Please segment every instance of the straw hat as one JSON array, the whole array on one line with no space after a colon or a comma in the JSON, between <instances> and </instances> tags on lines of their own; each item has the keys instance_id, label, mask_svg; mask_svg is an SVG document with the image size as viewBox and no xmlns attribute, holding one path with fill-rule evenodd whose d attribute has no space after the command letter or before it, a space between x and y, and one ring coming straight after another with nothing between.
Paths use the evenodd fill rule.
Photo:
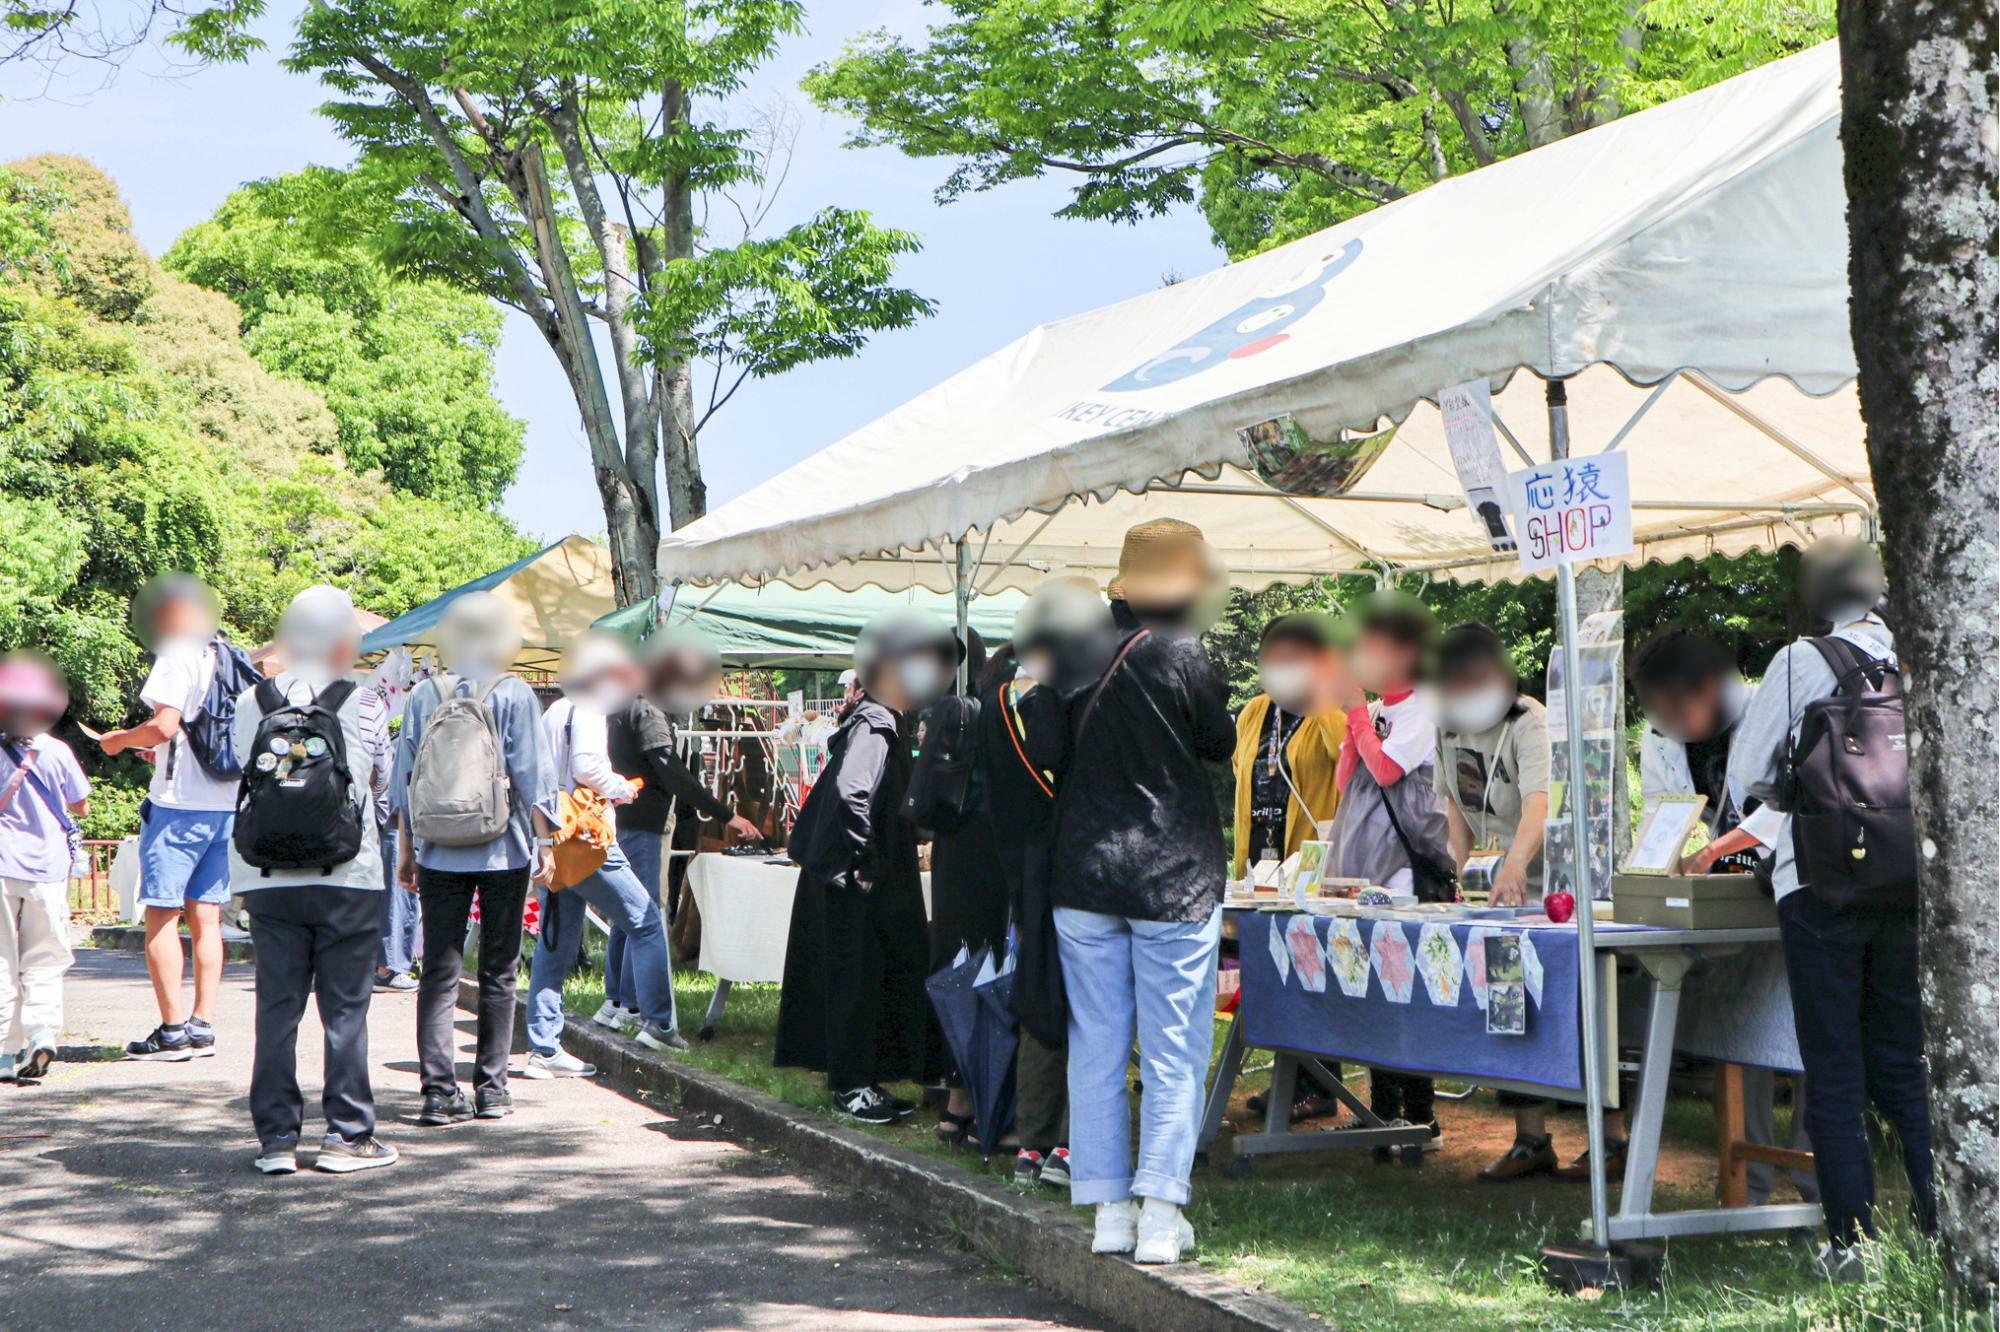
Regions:
<instances>
[{"instance_id":1,"label":"straw hat","mask_svg":"<svg viewBox=\"0 0 2000 1332\"><path fill-rule=\"evenodd\" d=\"M1198 528L1179 519L1161 518L1136 525L1125 532L1117 574L1108 588L1109 597L1140 607L1177 607L1214 591L1227 580L1220 562Z\"/></svg>"}]
</instances>

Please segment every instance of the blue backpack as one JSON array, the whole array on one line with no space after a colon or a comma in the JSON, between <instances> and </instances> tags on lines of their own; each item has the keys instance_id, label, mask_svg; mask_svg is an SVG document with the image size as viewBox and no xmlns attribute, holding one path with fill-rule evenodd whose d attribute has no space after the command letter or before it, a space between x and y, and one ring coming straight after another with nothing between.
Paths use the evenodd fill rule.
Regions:
<instances>
[{"instance_id":1,"label":"blue backpack","mask_svg":"<svg viewBox=\"0 0 2000 1332\"><path fill-rule=\"evenodd\" d=\"M198 716L183 719L182 730L190 750L204 771L218 781L237 781L243 773L235 751L234 722L237 698L264 679L245 652L219 633L211 643L216 655L216 667ZM168 774L171 778L178 748L169 747Z\"/></svg>"}]
</instances>

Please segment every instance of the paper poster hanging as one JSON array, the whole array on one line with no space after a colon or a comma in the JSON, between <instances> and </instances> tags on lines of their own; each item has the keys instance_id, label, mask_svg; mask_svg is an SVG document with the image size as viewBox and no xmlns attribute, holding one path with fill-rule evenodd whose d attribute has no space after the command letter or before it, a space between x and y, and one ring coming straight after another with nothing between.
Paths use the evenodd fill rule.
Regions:
<instances>
[{"instance_id":1,"label":"paper poster hanging","mask_svg":"<svg viewBox=\"0 0 2000 1332\"><path fill-rule=\"evenodd\" d=\"M1370 949L1376 975L1380 981L1385 995L1391 1002L1402 1004L1410 1001L1416 977L1413 954L1407 935L1399 923L1384 920L1376 923L1372 933Z\"/></svg>"},{"instance_id":2,"label":"paper poster hanging","mask_svg":"<svg viewBox=\"0 0 2000 1332\"><path fill-rule=\"evenodd\" d=\"M1486 975L1486 1032L1499 1035L1525 1035L1527 1027L1526 976L1522 946L1525 936L1514 932L1500 932L1486 937L1483 950Z\"/></svg>"},{"instance_id":3,"label":"paper poster hanging","mask_svg":"<svg viewBox=\"0 0 2000 1332\"><path fill-rule=\"evenodd\" d=\"M1494 426L1490 390L1486 379L1480 378L1446 388L1437 395L1440 414L1458 478L1474 521L1495 551L1504 553L1516 550L1516 542L1508 527L1509 515L1505 496L1506 482Z\"/></svg>"},{"instance_id":4,"label":"paper poster hanging","mask_svg":"<svg viewBox=\"0 0 2000 1332\"><path fill-rule=\"evenodd\" d=\"M1431 1002L1436 1006L1449 1008L1457 1005L1463 984L1461 951L1450 927L1439 923L1428 923L1421 928L1417 948L1418 966Z\"/></svg>"},{"instance_id":5,"label":"paper poster hanging","mask_svg":"<svg viewBox=\"0 0 2000 1332\"><path fill-rule=\"evenodd\" d=\"M1313 440L1290 414L1240 428L1237 432L1252 469L1265 482L1287 494L1310 497L1337 497L1355 486L1395 437L1394 427L1371 435L1351 435L1344 431L1330 441Z\"/></svg>"},{"instance_id":6,"label":"paper poster hanging","mask_svg":"<svg viewBox=\"0 0 2000 1332\"><path fill-rule=\"evenodd\" d=\"M1350 917L1336 918L1329 931L1326 952L1337 982L1343 994L1351 998L1362 998L1366 995L1371 968L1371 960L1366 946L1362 940L1357 921Z\"/></svg>"},{"instance_id":7,"label":"paper poster hanging","mask_svg":"<svg viewBox=\"0 0 2000 1332\"><path fill-rule=\"evenodd\" d=\"M1621 453L1600 453L1536 465L1509 473L1507 481L1509 507L1514 518L1521 565L1528 572L1622 555L1634 548L1627 458Z\"/></svg>"}]
</instances>

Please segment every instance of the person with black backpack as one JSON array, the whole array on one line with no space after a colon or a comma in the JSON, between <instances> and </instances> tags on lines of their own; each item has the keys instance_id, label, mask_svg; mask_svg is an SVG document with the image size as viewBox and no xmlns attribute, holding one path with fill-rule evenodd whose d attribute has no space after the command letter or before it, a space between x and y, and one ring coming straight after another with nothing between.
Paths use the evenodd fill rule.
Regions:
<instances>
[{"instance_id":1,"label":"person with black backpack","mask_svg":"<svg viewBox=\"0 0 2000 1332\"><path fill-rule=\"evenodd\" d=\"M149 750L153 767L148 795L140 810L140 877L138 904L144 909L147 962L161 1019L155 1030L125 1046L128 1058L176 1063L215 1053L214 1017L223 964L221 910L232 894L228 855L239 772L231 745L235 699L260 678L247 655L218 630L215 598L209 587L189 574L167 574L149 583L134 600L133 626L156 658L139 695L153 715L137 726L104 733L100 742L107 757L132 750ZM183 956L178 927L186 919L194 958L194 1001L191 1015L182 1004Z\"/></svg>"},{"instance_id":2,"label":"person with black backpack","mask_svg":"<svg viewBox=\"0 0 2000 1332\"><path fill-rule=\"evenodd\" d=\"M1918 939L1916 838L1908 787L1908 746L1893 635L1875 610L1884 588L1882 566L1873 549L1852 540L1828 539L1807 550L1800 567L1800 598L1822 632L1788 645L1776 655L1737 728L1727 773L1736 800L1759 799L1789 815L1789 835L1779 838L1771 866L1800 1052L1812 1093L1806 1113L1829 1240L1818 1255L1819 1270L1832 1281L1859 1281L1871 1274L1863 1242L1873 1237L1873 1171L1864 1115L1870 1101L1897 1134L1920 1226L1935 1230L1931 1137L1926 1087Z\"/></svg>"},{"instance_id":3,"label":"person with black backpack","mask_svg":"<svg viewBox=\"0 0 2000 1332\"><path fill-rule=\"evenodd\" d=\"M242 694L235 707L236 753L243 772L230 847L233 877L250 915L256 967L256 1039L248 1103L261 1148L254 1165L266 1175L295 1173L304 1108L296 1073L297 1030L309 998L315 999L325 1038L322 1105L326 1129L314 1165L321 1172L344 1173L393 1165L397 1150L373 1136L376 1120L368 1063L368 1017L379 934L380 852L372 793L389 779L389 740L380 710L366 706L351 673L361 635L346 593L322 584L298 593L281 617L278 637L286 669Z\"/></svg>"}]
</instances>

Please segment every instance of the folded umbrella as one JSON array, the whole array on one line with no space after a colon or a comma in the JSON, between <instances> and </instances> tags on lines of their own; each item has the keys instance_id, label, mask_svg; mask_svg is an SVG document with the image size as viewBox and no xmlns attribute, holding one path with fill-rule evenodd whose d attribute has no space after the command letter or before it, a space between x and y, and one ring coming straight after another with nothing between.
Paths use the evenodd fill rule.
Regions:
<instances>
[{"instance_id":1,"label":"folded umbrella","mask_svg":"<svg viewBox=\"0 0 2000 1332\"><path fill-rule=\"evenodd\" d=\"M1012 982L1011 957L1006 967L996 966L990 949L983 947L974 954L963 949L953 963L932 975L925 983L963 1087L974 1103L975 1133L983 1155L989 1159L996 1145L1013 1124L1013 1053L1017 1040L1008 1000Z\"/></svg>"}]
</instances>

